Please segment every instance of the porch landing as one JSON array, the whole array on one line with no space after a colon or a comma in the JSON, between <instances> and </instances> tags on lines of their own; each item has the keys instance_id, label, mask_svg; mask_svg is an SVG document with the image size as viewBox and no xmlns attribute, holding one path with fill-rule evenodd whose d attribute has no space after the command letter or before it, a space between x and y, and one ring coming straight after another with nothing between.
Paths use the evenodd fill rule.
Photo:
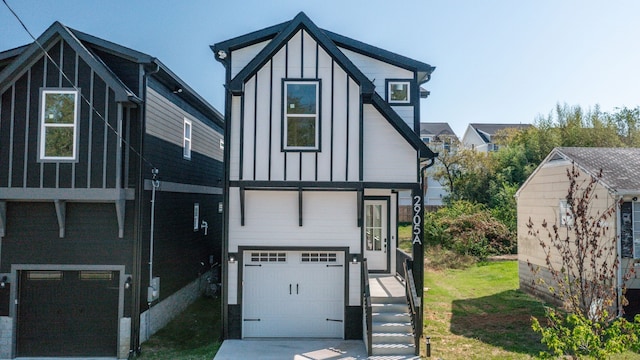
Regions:
<instances>
[{"instance_id":1,"label":"porch landing","mask_svg":"<svg viewBox=\"0 0 640 360\"><path fill-rule=\"evenodd\" d=\"M396 298L401 297L405 297L405 286L403 282L396 276L388 274L369 274L369 281L370 293L371 297L380 298L387 297Z\"/></svg>"}]
</instances>

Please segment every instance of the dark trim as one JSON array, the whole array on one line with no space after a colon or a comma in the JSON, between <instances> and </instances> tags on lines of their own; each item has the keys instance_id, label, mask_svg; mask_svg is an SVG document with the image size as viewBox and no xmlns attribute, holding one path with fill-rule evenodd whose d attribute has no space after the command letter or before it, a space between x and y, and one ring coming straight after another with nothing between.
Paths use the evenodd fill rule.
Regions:
<instances>
[{"instance_id":1,"label":"dark trim","mask_svg":"<svg viewBox=\"0 0 640 360\"><path fill-rule=\"evenodd\" d=\"M329 189L333 190L340 189L356 190L367 189L383 189L410 190L420 185L416 183L388 182L358 182L354 181L344 182L320 181L274 181L260 180L256 181L238 180L229 180L228 187L240 187L253 190L262 189L266 190L270 189L277 190L297 190L298 188L309 189Z\"/></svg>"},{"instance_id":2,"label":"dark trim","mask_svg":"<svg viewBox=\"0 0 640 360\"><path fill-rule=\"evenodd\" d=\"M257 145L257 118L258 114L257 110L258 106L258 75L256 72L254 86L254 102L253 107L254 105L253 124L254 128L253 129L253 172L252 177L255 181L256 177L256 173L257 159L256 161L257 151L256 147Z\"/></svg>"},{"instance_id":3,"label":"dark trim","mask_svg":"<svg viewBox=\"0 0 640 360\"><path fill-rule=\"evenodd\" d=\"M268 172L267 179L271 181L271 175L272 153L272 141L273 135L272 137L273 111L273 59L271 59L269 63L270 65L270 69L269 104L269 136L268 147L269 151L268 158Z\"/></svg>"},{"instance_id":4,"label":"dark trim","mask_svg":"<svg viewBox=\"0 0 640 360\"><path fill-rule=\"evenodd\" d=\"M417 87L415 79L409 79L391 78L389 79L385 79L385 98L387 103L391 106L415 106ZM409 101L405 103L390 102L389 85L392 82L404 82L408 83L409 97ZM414 121L415 119L415 112L414 110ZM419 128L417 133L419 134Z\"/></svg>"},{"instance_id":5,"label":"dark trim","mask_svg":"<svg viewBox=\"0 0 640 360\"><path fill-rule=\"evenodd\" d=\"M245 189L244 187L240 187L239 191L240 199L240 203L241 221L241 226L245 226Z\"/></svg>"},{"instance_id":6,"label":"dark trim","mask_svg":"<svg viewBox=\"0 0 640 360\"><path fill-rule=\"evenodd\" d=\"M363 145L364 139L364 109L363 98L360 94L359 113L359 135L358 133L359 139L359 154L358 152L359 160L359 176L358 180L363 182L364 178L364 143Z\"/></svg>"},{"instance_id":7,"label":"dark trim","mask_svg":"<svg viewBox=\"0 0 640 360\"><path fill-rule=\"evenodd\" d=\"M350 149L349 145L350 133L349 131L350 123L350 78L347 74L346 77L346 116L345 120L346 126L345 161L345 181L349 181L349 157Z\"/></svg>"},{"instance_id":8,"label":"dark trim","mask_svg":"<svg viewBox=\"0 0 640 360\"><path fill-rule=\"evenodd\" d=\"M114 92L116 101L130 101L141 102L141 100L116 77L111 70L107 68L105 64L100 61L83 46L69 28L56 21L35 40L44 48L48 48L60 39L67 43L91 68L95 70L98 74ZM0 93L4 92L6 87L16 78L36 59L43 56L39 45L34 41L9 65L0 73Z\"/></svg>"},{"instance_id":9,"label":"dark trim","mask_svg":"<svg viewBox=\"0 0 640 360\"><path fill-rule=\"evenodd\" d=\"M298 201L299 223L299 227L302 227L303 225L303 192L301 188L299 188L298 191Z\"/></svg>"},{"instance_id":10,"label":"dark trim","mask_svg":"<svg viewBox=\"0 0 640 360\"><path fill-rule=\"evenodd\" d=\"M240 107L240 118L239 141L239 158L238 179L244 180L243 174L244 158L244 125L245 103L245 94L241 94L240 99L241 102ZM227 146L225 142L225 148Z\"/></svg>"},{"instance_id":11,"label":"dark trim","mask_svg":"<svg viewBox=\"0 0 640 360\"><path fill-rule=\"evenodd\" d=\"M421 138L420 134L421 132L420 117L420 87L418 84L417 73L414 73L413 83L411 84L412 90L410 94L411 98L410 100L414 107L414 120L413 129L416 134Z\"/></svg>"},{"instance_id":12,"label":"dark trim","mask_svg":"<svg viewBox=\"0 0 640 360\"><path fill-rule=\"evenodd\" d=\"M323 30L326 35L338 46L373 58L389 64L404 68L411 71L420 72L424 72L431 74L435 69L435 67L425 63L382 49L333 32L327 30Z\"/></svg>"},{"instance_id":13,"label":"dark trim","mask_svg":"<svg viewBox=\"0 0 640 360\"><path fill-rule=\"evenodd\" d=\"M375 87L371 81L347 58L327 36L324 32L317 27L302 11L294 19L287 23L286 27L280 31L264 49L232 79L229 85L229 89L234 93L238 93L242 92L242 83L255 74L271 58L300 30L304 30L329 54L341 64L348 74L352 76L361 87L363 92L372 93L375 91Z\"/></svg>"}]
</instances>

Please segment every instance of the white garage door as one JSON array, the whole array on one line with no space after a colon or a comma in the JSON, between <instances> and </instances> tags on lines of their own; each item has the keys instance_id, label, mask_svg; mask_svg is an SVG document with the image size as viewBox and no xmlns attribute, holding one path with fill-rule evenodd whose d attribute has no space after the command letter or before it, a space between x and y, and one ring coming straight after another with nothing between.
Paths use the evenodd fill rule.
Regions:
<instances>
[{"instance_id":1,"label":"white garage door","mask_svg":"<svg viewBox=\"0 0 640 360\"><path fill-rule=\"evenodd\" d=\"M344 338L344 282L345 276L343 252L291 251L246 251L244 255L243 282L243 337L299 337Z\"/></svg>"}]
</instances>

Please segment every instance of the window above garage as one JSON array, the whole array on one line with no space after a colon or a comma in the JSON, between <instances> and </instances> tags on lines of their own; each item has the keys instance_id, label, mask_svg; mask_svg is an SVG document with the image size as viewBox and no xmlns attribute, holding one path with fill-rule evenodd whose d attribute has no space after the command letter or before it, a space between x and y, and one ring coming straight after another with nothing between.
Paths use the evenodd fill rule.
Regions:
<instances>
[{"instance_id":1,"label":"window above garage","mask_svg":"<svg viewBox=\"0 0 640 360\"><path fill-rule=\"evenodd\" d=\"M76 160L78 112L78 92L74 90L60 89L43 89L41 95L40 122L40 159L44 161L72 161Z\"/></svg>"},{"instance_id":2,"label":"window above garage","mask_svg":"<svg viewBox=\"0 0 640 360\"><path fill-rule=\"evenodd\" d=\"M319 150L320 90L320 80L309 81L307 80L285 80L283 84L284 99L283 134L283 150L288 151L315 151Z\"/></svg>"}]
</instances>

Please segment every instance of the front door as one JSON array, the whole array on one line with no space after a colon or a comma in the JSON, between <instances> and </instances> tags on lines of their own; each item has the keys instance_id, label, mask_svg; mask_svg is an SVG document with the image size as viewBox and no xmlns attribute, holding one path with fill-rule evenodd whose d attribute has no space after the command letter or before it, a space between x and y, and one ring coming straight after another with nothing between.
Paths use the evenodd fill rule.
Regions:
<instances>
[{"instance_id":1,"label":"front door","mask_svg":"<svg viewBox=\"0 0 640 360\"><path fill-rule=\"evenodd\" d=\"M388 216L388 204L386 200L365 200L365 214L364 239L364 255L367 260L368 270L378 272L389 272Z\"/></svg>"}]
</instances>

